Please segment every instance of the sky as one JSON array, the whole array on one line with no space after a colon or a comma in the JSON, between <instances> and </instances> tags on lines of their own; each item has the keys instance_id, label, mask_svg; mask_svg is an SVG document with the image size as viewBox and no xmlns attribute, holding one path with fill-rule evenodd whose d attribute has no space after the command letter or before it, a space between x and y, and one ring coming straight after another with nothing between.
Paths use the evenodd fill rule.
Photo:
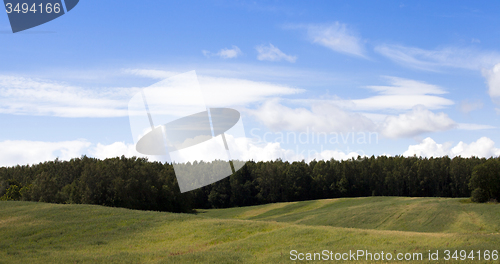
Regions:
<instances>
[{"instance_id":1,"label":"sky","mask_svg":"<svg viewBox=\"0 0 500 264\"><path fill-rule=\"evenodd\" d=\"M500 1L309 1L112 1L82 0L75 8L63 16L37 27L12 34L7 14L0 15L0 166L33 164L55 159L66 160L84 155L100 158L144 156L136 151L128 116L127 103L141 89L182 73L195 71L200 87L215 100L208 100L207 105L239 109L246 136L227 140L246 143L243 158L250 160L294 160L347 159L352 157L374 155L491 157L500 155L499 121L500 117Z\"/></svg>"}]
</instances>

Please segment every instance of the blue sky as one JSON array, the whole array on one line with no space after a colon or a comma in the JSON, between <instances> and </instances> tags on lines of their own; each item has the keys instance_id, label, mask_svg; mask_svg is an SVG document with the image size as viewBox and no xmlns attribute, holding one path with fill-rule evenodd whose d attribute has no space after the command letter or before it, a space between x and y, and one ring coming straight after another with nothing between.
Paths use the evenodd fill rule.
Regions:
<instances>
[{"instance_id":1,"label":"blue sky","mask_svg":"<svg viewBox=\"0 0 500 264\"><path fill-rule=\"evenodd\" d=\"M445 1L269 1L123 1L82 1L66 15L40 26L15 34L11 33L7 13L0 18L0 165L30 164L57 158L64 159L86 155L102 158L124 155L136 155L127 114L127 103L138 90L177 74L195 70L202 88L218 96L218 104L240 109L247 137L246 141L250 147L247 158L257 160L282 158L287 160L342 159L358 155L489 156L500 156L498 129L500 114L500 59L499 2ZM312 141L315 134L327 133L327 141ZM301 133L310 140L294 141Z\"/></svg>"}]
</instances>

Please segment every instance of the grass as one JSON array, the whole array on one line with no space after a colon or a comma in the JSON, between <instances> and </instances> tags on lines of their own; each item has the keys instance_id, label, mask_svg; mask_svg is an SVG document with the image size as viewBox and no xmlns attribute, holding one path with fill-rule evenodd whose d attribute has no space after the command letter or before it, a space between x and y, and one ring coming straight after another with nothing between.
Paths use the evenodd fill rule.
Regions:
<instances>
[{"instance_id":1,"label":"grass","mask_svg":"<svg viewBox=\"0 0 500 264\"><path fill-rule=\"evenodd\" d=\"M385 197L363 197L361 198L345 198L274 204L218 210L202 210L203 215L216 218L237 219L282 222L309 225L384 230L391 230L425 232L460 233L500 233L500 209L498 205L492 203L482 204L468 203L469 199L429 198Z\"/></svg>"},{"instance_id":2,"label":"grass","mask_svg":"<svg viewBox=\"0 0 500 264\"><path fill-rule=\"evenodd\" d=\"M289 251L294 249L300 252L320 252L324 249L340 252L360 249L372 252L421 252L426 260L428 251L440 250L441 261L432 262L441 263L443 249L486 250L500 250L500 206L496 204L473 204L461 199L382 197L364 198L338 199L274 204L217 210L200 210L198 214L180 214L122 209L88 205L65 205L25 202L0 202L0 263L291 263ZM477 260L459 263L483 263Z\"/></svg>"}]
</instances>

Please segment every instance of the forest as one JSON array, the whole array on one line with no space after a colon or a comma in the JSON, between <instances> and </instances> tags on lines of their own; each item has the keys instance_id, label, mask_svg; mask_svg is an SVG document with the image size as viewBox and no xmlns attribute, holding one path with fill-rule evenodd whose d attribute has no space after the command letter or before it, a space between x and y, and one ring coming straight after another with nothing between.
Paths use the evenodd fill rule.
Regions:
<instances>
[{"instance_id":1,"label":"forest","mask_svg":"<svg viewBox=\"0 0 500 264\"><path fill-rule=\"evenodd\" d=\"M500 199L500 158L468 158L456 157L452 159L446 156L437 158L375 156L346 160L330 160L291 162L279 160L264 162L249 161L239 170L232 175L210 185L185 193L180 193L172 163L151 162L144 158L127 158L123 156L102 160L83 156L66 161L57 160L36 164L0 168L0 200L18 200L63 203L91 204L136 209L175 212L191 212L196 208L223 208L256 205L269 203L345 197L384 196L429 197L470 197L475 202L496 201ZM205 162L195 162L184 165L202 169Z\"/></svg>"}]
</instances>

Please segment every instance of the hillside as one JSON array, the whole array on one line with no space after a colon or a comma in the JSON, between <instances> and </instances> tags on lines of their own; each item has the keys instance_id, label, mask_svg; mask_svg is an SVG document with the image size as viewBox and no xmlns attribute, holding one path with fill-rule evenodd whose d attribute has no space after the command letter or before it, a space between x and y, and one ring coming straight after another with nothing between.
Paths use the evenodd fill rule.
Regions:
<instances>
[{"instance_id":1,"label":"hillside","mask_svg":"<svg viewBox=\"0 0 500 264\"><path fill-rule=\"evenodd\" d=\"M470 203L469 199L388 197L363 197L361 198L346 198L317 200L300 202L280 203L237 208L210 210L198 210L208 217L220 218L271 221L282 222L306 225L385 230L456 233L500 233L500 206L496 204L478 204Z\"/></svg>"},{"instance_id":2,"label":"hillside","mask_svg":"<svg viewBox=\"0 0 500 264\"><path fill-rule=\"evenodd\" d=\"M338 252L361 249L373 252L421 252L426 256L428 250L460 249L469 250L500 249L499 218L500 206L496 204L470 204L457 199L380 197L309 201L305 202L272 204L267 205L219 210L204 210L197 214L181 214L113 208L91 205L67 205L14 201L0 202L0 263L195 263L290 263L290 249L302 252L316 252L326 249ZM460 263L483 263L476 261L460 261Z\"/></svg>"}]
</instances>

